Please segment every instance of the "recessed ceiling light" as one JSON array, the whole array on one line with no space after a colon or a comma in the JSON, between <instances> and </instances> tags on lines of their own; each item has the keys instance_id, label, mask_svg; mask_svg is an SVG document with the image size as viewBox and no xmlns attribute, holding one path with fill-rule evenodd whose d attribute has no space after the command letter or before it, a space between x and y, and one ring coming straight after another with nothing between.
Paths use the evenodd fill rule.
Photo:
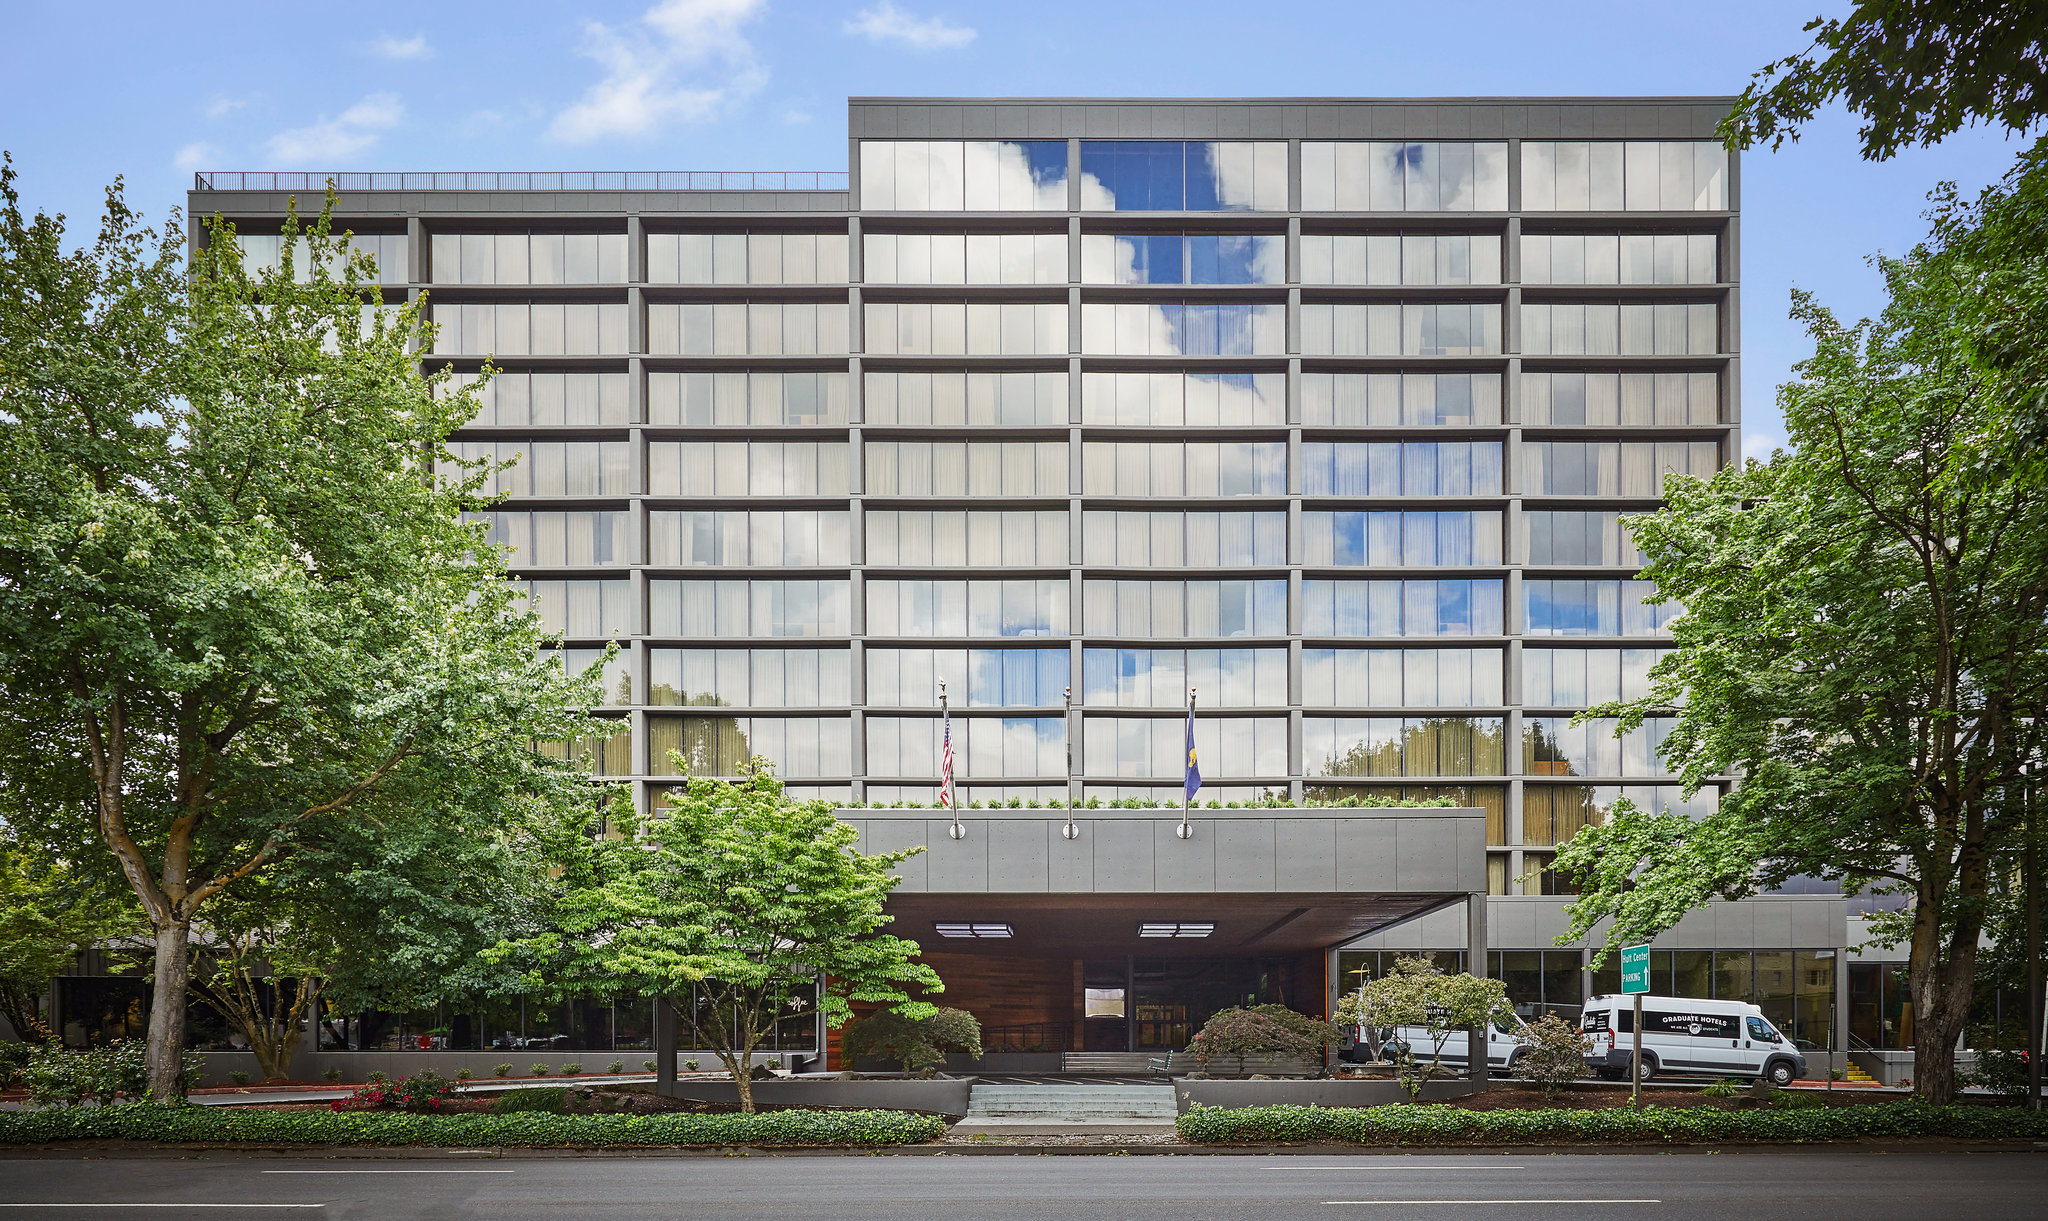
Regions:
<instances>
[{"instance_id":1,"label":"recessed ceiling light","mask_svg":"<svg viewBox=\"0 0 2048 1221\"><path fill-rule=\"evenodd\" d=\"M978 923L938 922L933 927L941 937L968 939L1005 939L1014 937L1013 927L1007 923Z\"/></svg>"},{"instance_id":2,"label":"recessed ceiling light","mask_svg":"<svg viewBox=\"0 0 2048 1221\"><path fill-rule=\"evenodd\" d=\"M1203 938L1213 934L1215 927L1214 922L1146 922L1139 925L1139 937L1144 938Z\"/></svg>"}]
</instances>

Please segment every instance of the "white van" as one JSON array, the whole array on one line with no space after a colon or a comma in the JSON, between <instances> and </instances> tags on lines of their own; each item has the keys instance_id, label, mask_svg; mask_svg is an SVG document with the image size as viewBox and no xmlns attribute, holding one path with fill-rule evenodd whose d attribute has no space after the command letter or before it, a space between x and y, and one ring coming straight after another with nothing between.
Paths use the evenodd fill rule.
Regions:
<instances>
[{"instance_id":1,"label":"white van","mask_svg":"<svg viewBox=\"0 0 2048 1221\"><path fill-rule=\"evenodd\" d=\"M1802 1053L1765 1017L1759 1007L1747 1002L1644 996L1643 1080L1661 1073L1704 1074L1720 1077L1763 1077L1780 1087L1804 1076L1808 1066ZM1582 1009L1580 1029L1593 1042L1587 1063L1601 1078L1625 1080L1634 1049L1634 996L1604 995L1591 998Z\"/></svg>"},{"instance_id":2,"label":"white van","mask_svg":"<svg viewBox=\"0 0 2048 1221\"><path fill-rule=\"evenodd\" d=\"M1528 1026L1519 1016L1509 1014L1494 1018L1488 1029L1486 1054L1490 1074L1512 1074L1516 1061L1528 1048L1521 1038ZM1381 1046L1406 1044L1417 1059L1426 1063L1436 1054L1433 1035L1427 1028L1403 1026L1379 1029ZM1447 1069L1464 1069L1468 1062L1467 1034L1462 1029L1451 1031L1445 1038L1440 1065ZM1370 1058L1365 1028L1354 1027L1339 1054L1341 1059L1363 1062Z\"/></svg>"}]
</instances>

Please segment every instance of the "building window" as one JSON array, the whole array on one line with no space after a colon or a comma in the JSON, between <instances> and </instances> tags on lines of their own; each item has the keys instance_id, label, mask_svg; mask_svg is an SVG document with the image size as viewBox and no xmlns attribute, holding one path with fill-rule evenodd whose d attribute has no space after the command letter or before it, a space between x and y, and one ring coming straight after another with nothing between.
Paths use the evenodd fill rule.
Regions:
<instances>
[{"instance_id":1,"label":"building window","mask_svg":"<svg viewBox=\"0 0 2048 1221\"><path fill-rule=\"evenodd\" d=\"M649 493L658 496L809 496L844 497L850 489L847 441L756 441L649 441L648 448Z\"/></svg>"},{"instance_id":2,"label":"building window","mask_svg":"<svg viewBox=\"0 0 2048 1221\"><path fill-rule=\"evenodd\" d=\"M1653 648L1609 649L1560 649L1531 647L1523 649L1523 705L1533 707L1586 707L1596 704L1647 698L1650 691L1649 670L1670 650Z\"/></svg>"},{"instance_id":3,"label":"building window","mask_svg":"<svg viewBox=\"0 0 2048 1221\"><path fill-rule=\"evenodd\" d=\"M1282 512L1168 512L1086 510L1083 514L1084 562L1091 565L1135 567L1202 567L1277 566L1286 564L1286 514Z\"/></svg>"},{"instance_id":4,"label":"building window","mask_svg":"<svg viewBox=\"0 0 2048 1221\"><path fill-rule=\"evenodd\" d=\"M865 374L865 422L875 425L946 426L1065 427L1069 418L1068 383L1065 371L979 372L870 371Z\"/></svg>"},{"instance_id":5,"label":"building window","mask_svg":"<svg viewBox=\"0 0 2048 1221\"><path fill-rule=\"evenodd\" d=\"M1524 372L1521 379L1523 419L1530 425L1577 426L1633 426L1713 424L1720 420L1719 374L1707 372L1639 373Z\"/></svg>"},{"instance_id":6,"label":"building window","mask_svg":"<svg viewBox=\"0 0 2048 1221\"><path fill-rule=\"evenodd\" d=\"M1619 722L1612 718L1590 718L1575 724L1572 717L1544 716L1523 717L1522 774L1533 776L1631 777L1668 775L1669 770L1660 756L1661 747L1676 723L1676 717L1654 716L1645 718L1640 728L1618 736L1615 731Z\"/></svg>"},{"instance_id":7,"label":"building window","mask_svg":"<svg viewBox=\"0 0 2048 1221\"><path fill-rule=\"evenodd\" d=\"M1501 305L1493 303L1304 303L1301 308L1301 351L1304 356L1455 356L1496 355L1502 352Z\"/></svg>"},{"instance_id":8,"label":"building window","mask_svg":"<svg viewBox=\"0 0 2048 1221\"><path fill-rule=\"evenodd\" d=\"M1524 234L1522 238L1521 282L1528 284L1712 284L1718 282L1717 236L1710 234Z\"/></svg>"},{"instance_id":9,"label":"building window","mask_svg":"<svg viewBox=\"0 0 2048 1221\"><path fill-rule=\"evenodd\" d=\"M1083 374L1083 422L1092 425L1129 427L1134 426L1284 426L1286 422L1286 374L1275 372L1212 373L1204 372L1130 372L1090 371Z\"/></svg>"},{"instance_id":10,"label":"building window","mask_svg":"<svg viewBox=\"0 0 2048 1221\"><path fill-rule=\"evenodd\" d=\"M1301 283L1307 285L1496 285L1502 282L1501 236L1494 234L1386 233L1382 234L1304 234L1301 238Z\"/></svg>"},{"instance_id":11,"label":"building window","mask_svg":"<svg viewBox=\"0 0 2048 1221\"><path fill-rule=\"evenodd\" d=\"M1066 441L911 441L869 440L862 446L866 474L865 491L871 496L1065 497L1068 491L1069 476Z\"/></svg>"},{"instance_id":12,"label":"building window","mask_svg":"<svg viewBox=\"0 0 2048 1221\"><path fill-rule=\"evenodd\" d=\"M654 284L719 285L768 284L843 284L849 281L849 239L845 233L656 233L647 234L647 282Z\"/></svg>"},{"instance_id":13,"label":"building window","mask_svg":"<svg viewBox=\"0 0 2048 1221\"><path fill-rule=\"evenodd\" d=\"M1081 145L1081 206L1084 211L1286 211L1288 207L1288 159L1286 142L1150 141L1083 141Z\"/></svg>"},{"instance_id":14,"label":"building window","mask_svg":"<svg viewBox=\"0 0 2048 1221\"><path fill-rule=\"evenodd\" d=\"M1084 582L1084 621L1088 635L1163 638L1221 638L1245 636L1282 636L1286 635L1287 581L1278 580L1175 581L1090 579Z\"/></svg>"},{"instance_id":15,"label":"building window","mask_svg":"<svg viewBox=\"0 0 2048 1221\"><path fill-rule=\"evenodd\" d=\"M1523 510L1522 517L1526 561L1532 565L1591 565L1638 567L1642 561L1625 521L1632 515L1613 511L1555 510Z\"/></svg>"},{"instance_id":16,"label":"building window","mask_svg":"<svg viewBox=\"0 0 2048 1221\"><path fill-rule=\"evenodd\" d=\"M1063 233L963 234L909 234L863 233L863 281L872 284L944 285L989 284L1066 284L1068 280L1067 236Z\"/></svg>"},{"instance_id":17,"label":"building window","mask_svg":"<svg viewBox=\"0 0 2048 1221\"><path fill-rule=\"evenodd\" d=\"M843 371L682 372L650 371L647 375L647 412L649 424L691 427L730 426L825 426L846 424L850 417L850 375Z\"/></svg>"},{"instance_id":18,"label":"building window","mask_svg":"<svg viewBox=\"0 0 2048 1221\"><path fill-rule=\"evenodd\" d=\"M870 707L938 707L939 681L944 680L953 708L1009 707L1046 707L1060 705L1069 682L1069 656L1065 647L1053 649L916 649L874 648L866 650L867 668L866 704Z\"/></svg>"},{"instance_id":19,"label":"building window","mask_svg":"<svg viewBox=\"0 0 2048 1221\"><path fill-rule=\"evenodd\" d=\"M1603 356L1608 355L1711 355L1719 352L1718 306L1711 302L1675 303L1567 303L1525 303L1522 307L1522 352L1533 355ZM1305 337L1308 310L1304 307Z\"/></svg>"},{"instance_id":20,"label":"building window","mask_svg":"<svg viewBox=\"0 0 2048 1221\"><path fill-rule=\"evenodd\" d=\"M508 564L512 567L581 567L631 564L634 554L629 513L621 511L498 511L464 515L468 520L488 522L486 544L509 547Z\"/></svg>"},{"instance_id":21,"label":"building window","mask_svg":"<svg viewBox=\"0 0 2048 1221\"><path fill-rule=\"evenodd\" d=\"M630 424L631 396L630 376L625 373L538 373L498 372L477 391L480 413L467 423L482 426L577 426L622 425ZM475 373L452 373L443 394L477 384L482 375Z\"/></svg>"},{"instance_id":22,"label":"building window","mask_svg":"<svg viewBox=\"0 0 2048 1221\"><path fill-rule=\"evenodd\" d=\"M1066 510L925 510L868 508L863 515L866 543L865 557L868 567L974 567L993 566L1016 568L1063 566L1068 562L1068 515Z\"/></svg>"},{"instance_id":23,"label":"building window","mask_svg":"<svg viewBox=\"0 0 2048 1221\"><path fill-rule=\"evenodd\" d=\"M1091 355L1170 356L1284 356L1287 352L1286 306L1277 303L1199 302L1089 303L1082 304L1083 324L1082 350Z\"/></svg>"},{"instance_id":24,"label":"building window","mask_svg":"<svg viewBox=\"0 0 2048 1221\"><path fill-rule=\"evenodd\" d=\"M1286 238L1278 234L1093 234L1082 236L1082 282L1089 284L1286 284Z\"/></svg>"},{"instance_id":25,"label":"building window","mask_svg":"<svg viewBox=\"0 0 2048 1221\"><path fill-rule=\"evenodd\" d=\"M849 513L843 510L802 510L768 511L720 510L674 511L656 510L649 513L649 564L658 566L747 565L770 567L842 566L850 562Z\"/></svg>"},{"instance_id":26,"label":"building window","mask_svg":"<svg viewBox=\"0 0 2048 1221\"><path fill-rule=\"evenodd\" d=\"M650 616L649 634L658 637L712 637L845 636L849 631L847 580L654 580L649 582Z\"/></svg>"},{"instance_id":27,"label":"building window","mask_svg":"<svg viewBox=\"0 0 2048 1221\"><path fill-rule=\"evenodd\" d=\"M1006 355L1065 355L1070 347L1065 303L1023 302L870 302L864 305L866 351L872 355L930 355L953 356Z\"/></svg>"},{"instance_id":28,"label":"building window","mask_svg":"<svg viewBox=\"0 0 2048 1221\"><path fill-rule=\"evenodd\" d=\"M870 580L866 582L868 616L867 629L870 636L919 636L1034 637L1067 635L1069 585L1064 578L1009 580Z\"/></svg>"},{"instance_id":29,"label":"building window","mask_svg":"<svg viewBox=\"0 0 2048 1221\"><path fill-rule=\"evenodd\" d=\"M1599 442L1524 441L1523 447L1523 491L1526 495L1655 497L1662 495L1664 475L1674 473L1706 478L1720 469L1720 447L1716 441Z\"/></svg>"},{"instance_id":30,"label":"building window","mask_svg":"<svg viewBox=\"0 0 2048 1221\"><path fill-rule=\"evenodd\" d=\"M1313 566L1370 566L1375 567L1496 565L1502 563L1502 516L1498 511L1448 510L1432 512L1304 512L1304 563Z\"/></svg>"},{"instance_id":31,"label":"building window","mask_svg":"<svg viewBox=\"0 0 2048 1221\"><path fill-rule=\"evenodd\" d=\"M1499 373L1330 373L1306 371L1301 375L1302 423L1312 426L1465 426L1501 423L1502 377Z\"/></svg>"},{"instance_id":32,"label":"building window","mask_svg":"<svg viewBox=\"0 0 2048 1221\"><path fill-rule=\"evenodd\" d=\"M1410 441L1406 442L1306 442L1303 447L1303 492L1309 496L1369 496L1374 497L1499 495L1502 489L1500 442L1492 441Z\"/></svg>"},{"instance_id":33,"label":"building window","mask_svg":"<svg viewBox=\"0 0 2048 1221\"><path fill-rule=\"evenodd\" d=\"M530 234L524 233L492 233L470 234L434 233L431 238L431 280L443 284L529 284L552 285L619 284L627 283L627 235L623 233Z\"/></svg>"},{"instance_id":34,"label":"building window","mask_svg":"<svg viewBox=\"0 0 2048 1221\"><path fill-rule=\"evenodd\" d=\"M1315 707L1492 707L1504 703L1504 655L1501 649L1309 649L1303 653L1303 703Z\"/></svg>"},{"instance_id":35,"label":"building window","mask_svg":"<svg viewBox=\"0 0 2048 1221\"><path fill-rule=\"evenodd\" d=\"M1308 717L1303 720L1305 774L1316 777L1497 776L1506 775L1504 721L1497 717L1450 716L1421 718L1355 717L1342 718Z\"/></svg>"},{"instance_id":36,"label":"building window","mask_svg":"<svg viewBox=\"0 0 2048 1221\"><path fill-rule=\"evenodd\" d=\"M1715 211L1729 208L1727 150L1715 141L1522 141L1521 208L1527 212L1572 211Z\"/></svg>"},{"instance_id":37,"label":"building window","mask_svg":"<svg viewBox=\"0 0 2048 1221\"><path fill-rule=\"evenodd\" d=\"M446 303L431 306L437 329L433 351L438 355L505 356L546 355L626 355L628 348L626 303Z\"/></svg>"},{"instance_id":38,"label":"building window","mask_svg":"<svg viewBox=\"0 0 2048 1221\"><path fill-rule=\"evenodd\" d=\"M656 355L712 356L763 355L843 355L849 352L849 306L842 302L754 302L750 303L652 303L647 306L647 351Z\"/></svg>"},{"instance_id":39,"label":"building window","mask_svg":"<svg viewBox=\"0 0 2048 1221\"><path fill-rule=\"evenodd\" d=\"M1067 207L1067 146L1065 141L903 141L867 140L860 143L860 207L876 211L1065 211Z\"/></svg>"},{"instance_id":40,"label":"building window","mask_svg":"<svg viewBox=\"0 0 2048 1221\"><path fill-rule=\"evenodd\" d=\"M1504 582L1498 578L1482 579L1396 580L1304 580L1303 632L1309 636L1436 637L1504 634Z\"/></svg>"},{"instance_id":41,"label":"building window","mask_svg":"<svg viewBox=\"0 0 2048 1221\"><path fill-rule=\"evenodd\" d=\"M1507 146L1505 142L1340 142L1306 141L1302 143L1302 206L1304 211L1391 212L1407 211L1498 212L1507 210Z\"/></svg>"},{"instance_id":42,"label":"building window","mask_svg":"<svg viewBox=\"0 0 2048 1221\"><path fill-rule=\"evenodd\" d=\"M538 497L626 496L635 492L631 477L631 443L624 441L566 441L526 438L514 440L480 441L452 441L446 444L451 456L461 463L492 462L497 468L486 475L480 494L487 496ZM455 482L482 471L442 463L442 479Z\"/></svg>"},{"instance_id":43,"label":"building window","mask_svg":"<svg viewBox=\"0 0 2048 1221\"><path fill-rule=\"evenodd\" d=\"M514 586L523 593L526 606L540 616L543 628L550 633L573 639L601 639L612 636L633 634L630 581L614 580L549 580L515 581Z\"/></svg>"},{"instance_id":44,"label":"building window","mask_svg":"<svg viewBox=\"0 0 2048 1221\"><path fill-rule=\"evenodd\" d=\"M850 701L849 651L845 649L648 649L648 705L817 708L847 705Z\"/></svg>"},{"instance_id":45,"label":"building window","mask_svg":"<svg viewBox=\"0 0 2048 1221\"><path fill-rule=\"evenodd\" d=\"M650 775L733 777L752 756L764 756L775 765L778 777L818 778L851 775L851 736L849 719L842 717L735 717L649 716Z\"/></svg>"},{"instance_id":46,"label":"building window","mask_svg":"<svg viewBox=\"0 0 2048 1221\"><path fill-rule=\"evenodd\" d=\"M985 779L1027 779L1065 775L1066 720L1059 717L1013 717L955 716L951 723L957 775ZM864 721L867 743L867 775L880 777L931 778L939 777L942 722L938 717L868 716Z\"/></svg>"},{"instance_id":47,"label":"building window","mask_svg":"<svg viewBox=\"0 0 2048 1221\"><path fill-rule=\"evenodd\" d=\"M1173 442L1087 441L1082 444L1083 495L1173 497L1275 496L1286 494L1286 442Z\"/></svg>"},{"instance_id":48,"label":"building window","mask_svg":"<svg viewBox=\"0 0 2048 1221\"><path fill-rule=\"evenodd\" d=\"M1531 636L1643 636L1668 634L1670 623L1683 613L1683 607L1674 601L1650 602L1655 595L1654 583L1646 580L1583 580L1534 578L1524 579L1525 633Z\"/></svg>"},{"instance_id":49,"label":"building window","mask_svg":"<svg viewBox=\"0 0 2048 1221\"><path fill-rule=\"evenodd\" d=\"M1201 705L1210 708L1244 708L1287 704L1287 658L1285 649L1229 649L1087 648L1083 652L1085 702L1090 706L1139 708L1184 706L1190 686L1199 691Z\"/></svg>"},{"instance_id":50,"label":"building window","mask_svg":"<svg viewBox=\"0 0 2048 1221\"><path fill-rule=\"evenodd\" d=\"M1185 771L1185 719L1177 717L1138 717L1091 714L1084 719L1085 773L1090 777L1180 777ZM1275 778L1288 775L1287 722L1284 717L1196 717L1195 742L1205 777Z\"/></svg>"},{"instance_id":51,"label":"building window","mask_svg":"<svg viewBox=\"0 0 2048 1221\"><path fill-rule=\"evenodd\" d=\"M375 274L370 282L383 285L403 285L411 280L408 263L409 242L406 234L343 233L339 221L331 238L335 249L327 263L329 275L343 277L345 261L350 254L359 253L375 261ZM233 238L240 245L244 269L253 277L259 271L281 268L284 254L282 235L239 233ZM295 280L302 283L310 280L313 271L310 240L302 235L295 240L291 254Z\"/></svg>"}]
</instances>

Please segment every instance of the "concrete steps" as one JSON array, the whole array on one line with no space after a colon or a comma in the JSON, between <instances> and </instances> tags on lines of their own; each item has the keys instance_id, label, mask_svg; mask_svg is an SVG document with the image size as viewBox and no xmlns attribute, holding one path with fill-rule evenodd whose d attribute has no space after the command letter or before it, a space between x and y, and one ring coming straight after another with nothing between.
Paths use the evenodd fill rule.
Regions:
<instances>
[{"instance_id":1,"label":"concrete steps","mask_svg":"<svg viewBox=\"0 0 2048 1221\"><path fill-rule=\"evenodd\" d=\"M1171 1126L1178 1112L1171 1085L1052 1084L1040 1085L974 1085L971 1089L968 1115L960 1122L962 1128L1024 1126L1057 1131L1081 1128L1151 1128Z\"/></svg>"}]
</instances>

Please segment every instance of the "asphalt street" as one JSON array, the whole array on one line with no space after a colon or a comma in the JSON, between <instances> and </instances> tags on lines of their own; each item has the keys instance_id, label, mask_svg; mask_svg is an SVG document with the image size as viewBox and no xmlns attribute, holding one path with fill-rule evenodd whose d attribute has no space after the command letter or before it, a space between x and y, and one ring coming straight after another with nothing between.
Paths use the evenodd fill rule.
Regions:
<instances>
[{"instance_id":1,"label":"asphalt street","mask_svg":"<svg viewBox=\"0 0 2048 1221\"><path fill-rule=\"evenodd\" d=\"M0 1161L0 1218L490 1218L496 1221L579 1218L834 1218L906 1221L969 1218L1154 1221L1242 1218L1433 1221L1455 1218L1652 1218L1658 1221L1743 1221L1954 1217L1990 1221L2048 1216L2048 1155L2016 1153L1877 1154L1865 1152L1769 1150L1744 1152L1590 1155L1577 1154L1082 1156L802 1156L388 1160L290 1160L219 1155L172 1160L56 1158Z\"/></svg>"}]
</instances>

